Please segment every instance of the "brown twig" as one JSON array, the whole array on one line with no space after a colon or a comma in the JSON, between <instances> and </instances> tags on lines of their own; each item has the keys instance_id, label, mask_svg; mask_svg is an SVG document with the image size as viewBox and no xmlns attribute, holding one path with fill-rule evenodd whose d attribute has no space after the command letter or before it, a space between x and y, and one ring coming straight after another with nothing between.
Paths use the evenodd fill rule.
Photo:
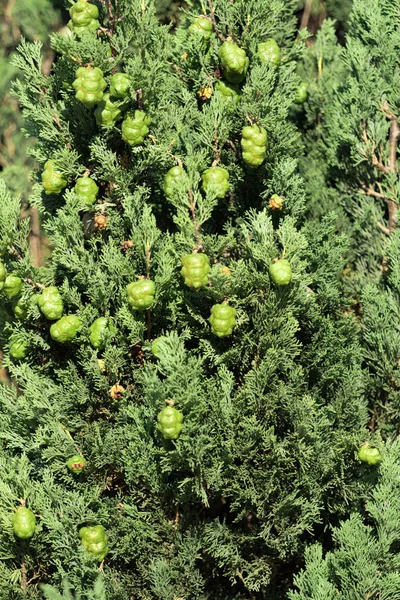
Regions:
<instances>
[{"instance_id":1,"label":"brown twig","mask_svg":"<svg viewBox=\"0 0 400 600\"><path fill-rule=\"evenodd\" d=\"M377 225L382 232L389 236L391 232L389 228L385 226L381 223L378 221L377 220Z\"/></svg>"},{"instance_id":2,"label":"brown twig","mask_svg":"<svg viewBox=\"0 0 400 600\"><path fill-rule=\"evenodd\" d=\"M375 153L375 145L373 141L369 141L366 130L366 125L364 122L363 129L362 138L366 146L366 150L365 157L370 161L372 165L378 168L382 173L386 174L390 173L390 168L383 164L382 160L377 157Z\"/></svg>"},{"instance_id":3,"label":"brown twig","mask_svg":"<svg viewBox=\"0 0 400 600\"><path fill-rule=\"evenodd\" d=\"M368 186L362 182L360 182L360 187L364 190L363 193L370 196L388 201L387 196L384 194L380 192L375 191L372 187Z\"/></svg>"},{"instance_id":4,"label":"brown twig","mask_svg":"<svg viewBox=\"0 0 400 600\"><path fill-rule=\"evenodd\" d=\"M210 19L212 24L215 31L215 32L221 41L225 42L226 40L225 36L220 32L216 22L214 10L212 3L212 0L208 0L208 4L210 12Z\"/></svg>"},{"instance_id":5,"label":"brown twig","mask_svg":"<svg viewBox=\"0 0 400 600\"><path fill-rule=\"evenodd\" d=\"M42 284L35 282L32 280L28 278L23 280L25 281L24 282L34 287L42 290L45 289L46 286Z\"/></svg>"},{"instance_id":6,"label":"brown twig","mask_svg":"<svg viewBox=\"0 0 400 600\"><path fill-rule=\"evenodd\" d=\"M189 192L190 208L194 225L194 231L197 245L196 250L197 251L203 248L203 247L199 233L199 227L200 227L197 221L196 213L195 208L195 204L192 187L191 189L190 187Z\"/></svg>"},{"instance_id":7,"label":"brown twig","mask_svg":"<svg viewBox=\"0 0 400 600\"><path fill-rule=\"evenodd\" d=\"M22 550L21 559L21 588L24 595L26 595L27 591L27 570L25 560L25 555L23 551Z\"/></svg>"},{"instance_id":8,"label":"brown twig","mask_svg":"<svg viewBox=\"0 0 400 600\"><path fill-rule=\"evenodd\" d=\"M400 134L400 130L397 118L393 115L391 122L390 137L389 165L391 172L396 173L397 171L397 145ZM392 231L395 227L397 222L396 203L392 200L388 200L389 224L389 230Z\"/></svg>"},{"instance_id":9,"label":"brown twig","mask_svg":"<svg viewBox=\"0 0 400 600\"><path fill-rule=\"evenodd\" d=\"M15 245L10 244L9 248L9 252L19 260L23 260L22 256L20 254L16 249L14 246Z\"/></svg>"},{"instance_id":10,"label":"brown twig","mask_svg":"<svg viewBox=\"0 0 400 600\"><path fill-rule=\"evenodd\" d=\"M34 266L39 267L41 263L41 250L40 229L40 225L39 220L38 211L35 207L31 207L30 212L30 236L29 234L30 247L33 258L33 262Z\"/></svg>"},{"instance_id":11,"label":"brown twig","mask_svg":"<svg viewBox=\"0 0 400 600\"><path fill-rule=\"evenodd\" d=\"M56 112L54 109L52 109L53 119L54 122L56 123L60 130L66 144L66 146L70 151L72 150L72 146L71 145L66 139L66 137L64 129Z\"/></svg>"}]
</instances>

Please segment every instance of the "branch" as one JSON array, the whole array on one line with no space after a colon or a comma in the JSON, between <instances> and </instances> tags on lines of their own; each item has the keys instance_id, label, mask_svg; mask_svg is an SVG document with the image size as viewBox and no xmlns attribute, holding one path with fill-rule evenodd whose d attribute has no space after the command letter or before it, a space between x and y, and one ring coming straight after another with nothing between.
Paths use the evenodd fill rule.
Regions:
<instances>
[{"instance_id":1,"label":"branch","mask_svg":"<svg viewBox=\"0 0 400 600\"><path fill-rule=\"evenodd\" d=\"M194 229L197 246L196 250L199 250L203 248L199 233L199 223L198 225L195 209L195 205L193 193L192 188L190 188L189 193L190 205L190 209L192 214L192 218L194 225Z\"/></svg>"},{"instance_id":2,"label":"branch","mask_svg":"<svg viewBox=\"0 0 400 600\"><path fill-rule=\"evenodd\" d=\"M377 220L377 225L382 232L389 236L391 232L389 228L385 226L381 223L378 221Z\"/></svg>"},{"instance_id":3,"label":"branch","mask_svg":"<svg viewBox=\"0 0 400 600\"><path fill-rule=\"evenodd\" d=\"M312 5L312 0L306 0L305 7L303 13L302 18L299 29L303 29L308 27L309 20L310 20Z\"/></svg>"},{"instance_id":4,"label":"branch","mask_svg":"<svg viewBox=\"0 0 400 600\"><path fill-rule=\"evenodd\" d=\"M366 157L371 163L371 164L379 169L382 173L386 174L390 174L390 168L382 163L382 161L378 159L375 153L375 146L374 142L369 142L366 130L366 125L367 124L363 123L363 129L362 138L367 148Z\"/></svg>"},{"instance_id":5,"label":"branch","mask_svg":"<svg viewBox=\"0 0 400 600\"><path fill-rule=\"evenodd\" d=\"M214 9L212 4L212 0L208 0L208 4L210 12L210 19L214 29L217 35L221 41L225 42L226 40L225 36L223 36L219 30L216 22L215 17Z\"/></svg>"},{"instance_id":6,"label":"branch","mask_svg":"<svg viewBox=\"0 0 400 600\"><path fill-rule=\"evenodd\" d=\"M368 186L362 182L360 182L360 184L361 188L365 191L363 193L370 196L388 201L389 201L386 195L382 193L375 191L372 187Z\"/></svg>"}]
</instances>

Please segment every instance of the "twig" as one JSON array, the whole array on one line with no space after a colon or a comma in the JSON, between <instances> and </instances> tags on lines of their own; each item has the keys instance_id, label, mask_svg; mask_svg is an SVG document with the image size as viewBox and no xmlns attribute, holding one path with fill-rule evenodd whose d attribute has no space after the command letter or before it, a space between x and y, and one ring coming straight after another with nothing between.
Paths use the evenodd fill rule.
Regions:
<instances>
[{"instance_id":1,"label":"twig","mask_svg":"<svg viewBox=\"0 0 400 600\"><path fill-rule=\"evenodd\" d=\"M21 588L24 595L26 595L27 591L27 570L25 560L25 555L23 551L22 550L21 561Z\"/></svg>"},{"instance_id":2,"label":"twig","mask_svg":"<svg viewBox=\"0 0 400 600\"><path fill-rule=\"evenodd\" d=\"M147 309L146 311L147 329L147 338L149 342L151 339L151 332L152 328L151 317L151 313L150 309Z\"/></svg>"},{"instance_id":3,"label":"twig","mask_svg":"<svg viewBox=\"0 0 400 600\"><path fill-rule=\"evenodd\" d=\"M393 115L392 122L391 120L390 139L389 164L390 169L393 173L397 173L397 147L398 139L400 135L400 130L397 118ZM396 203L392 200L388 201L389 223L389 230L391 231L395 228L397 221L396 207Z\"/></svg>"},{"instance_id":4,"label":"twig","mask_svg":"<svg viewBox=\"0 0 400 600\"><path fill-rule=\"evenodd\" d=\"M365 194L376 198L381 199L388 201L388 199L386 195L382 193L375 191L372 187L368 186L362 182L360 182L360 185L362 189L363 189Z\"/></svg>"},{"instance_id":5,"label":"twig","mask_svg":"<svg viewBox=\"0 0 400 600\"><path fill-rule=\"evenodd\" d=\"M40 231L40 227L38 213L37 209L35 207L31 207L30 212L30 229L31 229L29 238L30 240L30 246L33 258L33 262L34 266L39 267L41 263L41 250Z\"/></svg>"},{"instance_id":6,"label":"twig","mask_svg":"<svg viewBox=\"0 0 400 600\"><path fill-rule=\"evenodd\" d=\"M217 35L221 41L225 42L226 40L225 36L223 36L219 30L216 22L215 17L214 9L212 4L212 0L208 0L208 4L210 12L210 19L214 29Z\"/></svg>"},{"instance_id":7,"label":"twig","mask_svg":"<svg viewBox=\"0 0 400 600\"><path fill-rule=\"evenodd\" d=\"M213 149L215 158L212 164L213 167L218 165L220 161L219 143L217 126L214 123L214 142Z\"/></svg>"},{"instance_id":8,"label":"twig","mask_svg":"<svg viewBox=\"0 0 400 600\"><path fill-rule=\"evenodd\" d=\"M25 281L24 282L32 286L42 290L45 289L46 286L42 284L35 282L32 280L28 278L23 280Z\"/></svg>"},{"instance_id":9,"label":"twig","mask_svg":"<svg viewBox=\"0 0 400 600\"><path fill-rule=\"evenodd\" d=\"M53 119L54 122L56 123L60 130L66 144L66 146L71 152L72 148L71 144L67 141L63 126L62 125L56 112L54 109L52 109Z\"/></svg>"},{"instance_id":10,"label":"twig","mask_svg":"<svg viewBox=\"0 0 400 600\"><path fill-rule=\"evenodd\" d=\"M375 153L375 144L369 141L366 130L366 125L364 122L363 129L362 138L367 148L366 157L371 163L371 164L379 169L382 173L386 174L390 173L390 168L382 163L382 161L378 159ZM367 154L370 153L370 155Z\"/></svg>"},{"instance_id":11,"label":"twig","mask_svg":"<svg viewBox=\"0 0 400 600\"><path fill-rule=\"evenodd\" d=\"M149 244L147 242L145 247L146 255L146 279L149 279L150 277L151 256L151 248Z\"/></svg>"},{"instance_id":12,"label":"twig","mask_svg":"<svg viewBox=\"0 0 400 600\"><path fill-rule=\"evenodd\" d=\"M377 220L377 225L382 232L389 236L391 232L389 228L385 226L381 223L378 221Z\"/></svg>"},{"instance_id":13,"label":"twig","mask_svg":"<svg viewBox=\"0 0 400 600\"><path fill-rule=\"evenodd\" d=\"M14 245L11 244L9 247L10 249L10 254L14 255L17 259L22 261L23 259L19 252L18 252L14 246Z\"/></svg>"},{"instance_id":14,"label":"twig","mask_svg":"<svg viewBox=\"0 0 400 600\"><path fill-rule=\"evenodd\" d=\"M194 230L196 241L197 246L196 249L197 251L203 248L203 247L199 233L199 227L200 227L197 221L196 213L195 208L195 204L192 187L189 190L190 208L194 225Z\"/></svg>"}]
</instances>

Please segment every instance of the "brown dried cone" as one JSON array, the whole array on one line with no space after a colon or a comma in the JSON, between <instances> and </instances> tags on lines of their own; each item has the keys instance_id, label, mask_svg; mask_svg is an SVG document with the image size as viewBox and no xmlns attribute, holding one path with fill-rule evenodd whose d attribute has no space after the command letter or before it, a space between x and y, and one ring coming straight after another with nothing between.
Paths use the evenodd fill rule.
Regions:
<instances>
[{"instance_id":1,"label":"brown dried cone","mask_svg":"<svg viewBox=\"0 0 400 600\"><path fill-rule=\"evenodd\" d=\"M97 215L94 219L94 228L101 231L105 230L107 225L107 217L104 215Z\"/></svg>"},{"instance_id":2,"label":"brown dried cone","mask_svg":"<svg viewBox=\"0 0 400 600\"><path fill-rule=\"evenodd\" d=\"M280 196L276 194L275 194L270 198L269 203L269 208L271 208L273 210L281 210L283 205L283 198Z\"/></svg>"},{"instance_id":3,"label":"brown dried cone","mask_svg":"<svg viewBox=\"0 0 400 600\"><path fill-rule=\"evenodd\" d=\"M130 240L126 240L128 241L123 242L123 244L121 244L121 248L120 246L121 251L125 252L129 249L133 248L134 245L132 241Z\"/></svg>"},{"instance_id":4,"label":"brown dried cone","mask_svg":"<svg viewBox=\"0 0 400 600\"><path fill-rule=\"evenodd\" d=\"M110 390L109 392L110 396L114 399L118 399L122 398L123 393L125 392L125 388L122 386L118 384L115 384Z\"/></svg>"}]
</instances>

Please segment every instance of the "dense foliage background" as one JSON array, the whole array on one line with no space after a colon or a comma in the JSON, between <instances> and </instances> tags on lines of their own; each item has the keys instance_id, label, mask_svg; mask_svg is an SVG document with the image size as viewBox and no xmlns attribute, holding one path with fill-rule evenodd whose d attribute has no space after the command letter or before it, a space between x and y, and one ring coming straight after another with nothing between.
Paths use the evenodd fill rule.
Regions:
<instances>
[{"instance_id":1,"label":"dense foliage background","mask_svg":"<svg viewBox=\"0 0 400 600\"><path fill-rule=\"evenodd\" d=\"M392 599L400 597L398 496L400 466L398 444L400 372L400 239L397 228L400 1L384 0L209 2L97 1L100 25L81 34L67 29L71 3L17 0L1 8L0 211L0 245L5 271L21 281L0 279L1 345L4 353L0 406L2 481L0 485L0 598L213 600L242 599ZM196 292L181 277L182 258L193 252L210 257L209 283ZM62 311L80 325L62 330L47 317L39 298L50 285L58 287ZM102 563L81 544L80 527L104 525L110 551ZM83 87L78 75L99 68L96 80L113 104L89 106L75 92ZM164 439L157 427L157 414L171 401L183 414L183 432L174 439ZM212 307L222 302L236 309L236 323L231 334L219 339L209 322ZM256 168L245 159L244 127L266 131L265 154ZM21 503L36 513L36 532L28 542L13 534L12 516ZM151 280L156 286L147 311L137 311L126 285ZM248 55L238 54L238 84L226 88L229 71L222 49L232 38ZM289 286L279 285L269 273L270 265L285 257L294 273ZM275 39L281 51L277 63L262 58L258 43ZM93 344L93 323L100 318L112 323L101 345ZM230 175L226 187L210 186L207 170L218 167ZM381 463L362 463L357 454L364 443L377 448ZM72 473L65 464L75 453L86 458L82 473ZM129 75L127 88L118 99L113 76L119 71ZM175 167L184 169L183 179L166 185L165 174ZM90 179L98 190L92 199L78 187ZM206 16L206 36L193 26L198 14ZM298 101L300 83L307 83L307 95Z\"/></svg>"}]
</instances>

